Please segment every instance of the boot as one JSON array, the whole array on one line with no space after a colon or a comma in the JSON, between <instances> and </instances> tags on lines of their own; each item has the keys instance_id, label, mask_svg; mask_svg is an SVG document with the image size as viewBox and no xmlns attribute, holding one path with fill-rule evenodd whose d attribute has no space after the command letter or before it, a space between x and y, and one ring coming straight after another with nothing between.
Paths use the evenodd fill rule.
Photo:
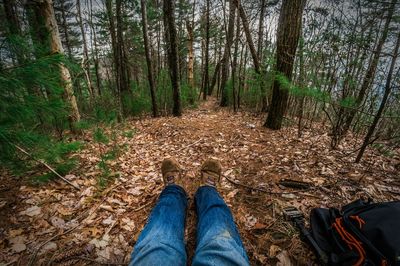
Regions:
<instances>
[{"instance_id":1,"label":"boot","mask_svg":"<svg viewBox=\"0 0 400 266\"><path fill-rule=\"evenodd\" d=\"M220 162L214 159L207 159L202 165L200 170L201 176L201 186L207 185L209 186L216 187L217 185L220 181L222 168Z\"/></svg>"},{"instance_id":2,"label":"boot","mask_svg":"<svg viewBox=\"0 0 400 266\"><path fill-rule=\"evenodd\" d=\"M174 184L178 185L182 185L182 171L180 166L176 160L172 158L168 158L163 160L161 168L164 184L165 186Z\"/></svg>"}]
</instances>

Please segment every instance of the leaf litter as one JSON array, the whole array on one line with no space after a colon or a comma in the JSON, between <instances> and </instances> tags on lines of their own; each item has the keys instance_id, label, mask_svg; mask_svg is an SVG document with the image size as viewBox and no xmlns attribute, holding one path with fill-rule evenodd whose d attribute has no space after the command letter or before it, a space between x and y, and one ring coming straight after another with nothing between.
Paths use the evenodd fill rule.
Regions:
<instances>
[{"instance_id":1,"label":"leaf litter","mask_svg":"<svg viewBox=\"0 0 400 266\"><path fill-rule=\"evenodd\" d=\"M369 149L362 163L354 164L354 154L349 153L360 141L350 135L336 151L328 149L330 140L321 124L303 131L303 138L297 138L297 128L287 127L280 131L271 131L261 126L265 117L244 112L234 113L215 107L215 102L207 101L200 109L187 111L182 118L167 117L132 120L118 126L115 143L122 147L117 158L109 165L114 180L104 189L97 185L101 171L98 166L102 150L113 147L96 143L89 132L79 137L86 142L86 148L73 156L80 160L80 167L65 177L80 186L80 192L58 181L39 186L32 186L14 178L3 169L1 176L2 184L0 202L1 227L0 236L0 265L47 265L51 263L74 265L88 265L95 263L127 264L131 251L163 186L159 169L163 158L176 157L186 174L185 187L190 196L185 235L187 241L189 264L194 252L195 246L196 219L193 196L199 182L197 177L200 163L209 157L220 159L224 169L219 191L232 211L252 265L309 265L313 263L314 257L309 249L299 238L298 232L282 218L282 207L295 206L308 215L311 209L317 207L338 207L361 197L370 197L377 201L400 199L400 180L396 166L399 159L385 157ZM309 189L295 189L278 185L281 179L295 180L312 184ZM134 129L135 134L131 138L125 137L124 132Z\"/></svg>"}]
</instances>

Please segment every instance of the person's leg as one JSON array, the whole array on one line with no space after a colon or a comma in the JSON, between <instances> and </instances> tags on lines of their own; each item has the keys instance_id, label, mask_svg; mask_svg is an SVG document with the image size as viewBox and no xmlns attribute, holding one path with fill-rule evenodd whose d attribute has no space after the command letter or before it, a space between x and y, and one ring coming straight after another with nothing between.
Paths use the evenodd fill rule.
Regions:
<instances>
[{"instance_id":1,"label":"person's leg","mask_svg":"<svg viewBox=\"0 0 400 266\"><path fill-rule=\"evenodd\" d=\"M184 230L187 202L187 196L183 188L175 184L175 176L170 173L166 177L163 170L163 175L166 186L162 192L155 207L152 211L145 227L141 233L134 247L129 265L161 265L165 266L172 265L186 265L187 258L184 241Z\"/></svg>"},{"instance_id":2,"label":"person's leg","mask_svg":"<svg viewBox=\"0 0 400 266\"><path fill-rule=\"evenodd\" d=\"M233 218L229 208L217 191L215 187L217 180L213 180L212 173L207 172L202 182L203 184L197 191L195 195L196 210L198 218L197 231L197 245L192 264L195 266L200 265L249 265L249 261ZM218 174L220 176L220 166Z\"/></svg>"}]
</instances>

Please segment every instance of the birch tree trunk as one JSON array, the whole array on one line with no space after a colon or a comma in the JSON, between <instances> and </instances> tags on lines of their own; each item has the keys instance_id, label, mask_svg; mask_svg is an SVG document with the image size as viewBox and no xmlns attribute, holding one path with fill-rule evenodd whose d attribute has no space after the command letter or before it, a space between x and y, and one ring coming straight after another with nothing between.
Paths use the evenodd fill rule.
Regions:
<instances>
[{"instance_id":1,"label":"birch tree trunk","mask_svg":"<svg viewBox=\"0 0 400 266\"><path fill-rule=\"evenodd\" d=\"M89 93L92 100L93 100L94 96L94 90L92 84L90 73L90 67L87 44L86 35L83 22L82 19L81 8L81 4L80 0L76 0L77 14L77 22L79 25L82 37L83 56L81 65L85 75L86 80Z\"/></svg>"},{"instance_id":2,"label":"birch tree trunk","mask_svg":"<svg viewBox=\"0 0 400 266\"><path fill-rule=\"evenodd\" d=\"M45 24L45 26L49 33L50 45L50 52L53 54L62 54L64 53L60 38L57 24L54 13L52 1L50 0L42 0L36 2L39 7L39 9ZM73 131L74 128L73 123L80 122L80 115L73 89L71 77L69 70L65 66L64 64L60 64L60 74L64 89L64 97L69 107L69 116L70 126Z\"/></svg>"}]
</instances>

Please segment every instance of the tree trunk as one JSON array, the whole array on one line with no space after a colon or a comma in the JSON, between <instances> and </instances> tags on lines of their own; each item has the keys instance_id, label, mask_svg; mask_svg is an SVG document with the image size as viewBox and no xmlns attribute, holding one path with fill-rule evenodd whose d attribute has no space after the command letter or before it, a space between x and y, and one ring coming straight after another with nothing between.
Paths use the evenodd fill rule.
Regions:
<instances>
[{"instance_id":1,"label":"tree trunk","mask_svg":"<svg viewBox=\"0 0 400 266\"><path fill-rule=\"evenodd\" d=\"M264 27L265 8L266 8L265 0L261 0L261 8L259 22L258 37L257 52L258 58L261 62L262 60L262 50Z\"/></svg>"},{"instance_id":2,"label":"tree trunk","mask_svg":"<svg viewBox=\"0 0 400 266\"><path fill-rule=\"evenodd\" d=\"M9 33L14 35L19 34L20 34L20 26L16 11L15 2L14 0L3 0L4 11L7 23Z\"/></svg>"},{"instance_id":3,"label":"tree trunk","mask_svg":"<svg viewBox=\"0 0 400 266\"><path fill-rule=\"evenodd\" d=\"M303 90L305 77L304 78L305 73L304 68L304 40L302 36L300 37L299 46L299 83L298 81L300 88L302 88ZM303 113L305 95L301 94L299 98L299 104L297 112L298 118L298 137L300 138L302 135L302 131L303 125L302 127Z\"/></svg>"},{"instance_id":4,"label":"tree trunk","mask_svg":"<svg viewBox=\"0 0 400 266\"><path fill-rule=\"evenodd\" d=\"M179 67L178 54L177 33L175 23L175 17L174 13L175 9L175 0L163 0L164 24L166 39L169 67L170 76L173 90L173 102L174 100L173 109L173 116L181 116L182 114L181 97L179 77Z\"/></svg>"},{"instance_id":5,"label":"tree trunk","mask_svg":"<svg viewBox=\"0 0 400 266\"><path fill-rule=\"evenodd\" d=\"M72 53L70 41L68 29L67 22L67 20L65 12L65 5L64 7L65 1L63 0L61 0L61 8L62 22L61 24L64 31L65 37L65 43L68 56L71 60L73 58Z\"/></svg>"},{"instance_id":6,"label":"tree trunk","mask_svg":"<svg viewBox=\"0 0 400 266\"><path fill-rule=\"evenodd\" d=\"M396 45L393 54L390 67L388 74L387 80L386 81L384 94L378 110L370 127L366 135L360 150L355 161L356 163L360 162L361 159L365 151L365 150L370 143L370 140L381 117L385 107L386 103L391 91L392 87L391 83L393 75L393 72L396 65L396 62L398 55L400 43L400 33L399 31L397 38Z\"/></svg>"},{"instance_id":7,"label":"tree trunk","mask_svg":"<svg viewBox=\"0 0 400 266\"><path fill-rule=\"evenodd\" d=\"M221 89L221 97L220 106L224 107L228 105L228 97L226 85L228 79L229 73L229 66L230 50L232 45L234 32L234 26L236 9L234 4L230 1L229 8L228 30L227 32L226 43L224 53L222 60L222 74L220 87Z\"/></svg>"},{"instance_id":8,"label":"tree trunk","mask_svg":"<svg viewBox=\"0 0 400 266\"><path fill-rule=\"evenodd\" d=\"M117 56L118 60L117 63L118 85L119 83L121 101L124 114L128 113L128 107L124 103L124 98L129 95L129 91L128 70L125 48L123 34L122 8L122 0L116 0L116 14L117 30L116 34L117 40Z\"/></svg>"},{"instance_id":9,"label":"tree trunk","mask_svg":"<svg viewBox=\"0 0 400 266\"><path fill-rule=\"evenodd\" d=\"M292 77L292 73L294 60L301 29L302 21L302 15L306 0L291 1L289 0L283 0L280 13L277 31L276 70L276 75L282 75L290 82ZM281 128L284 115L286 111L289 92L287 89L282 87L276 76L275 78L273 88L273 93L271 107L266 121L265 126L271 129L277 130Z\"/></svg>"},{"instance_id":10,"label":"tree trunk","mask_svg":"<svg viewBox=\"0 0 400 266\"><path fill-rule=\"evenodd\" d=\"M123 118L123 114L121 96L121 90L119 80L119 72L118 61L119 63L117 48L117 43L115 27L114 15L113 14L112 5L113 1L111 0L106 0L105 2L108 20L109 20L109 28L110 32L112 49L114 60L114 64L115 80L116 88L114 91L117 97L118 113L118 118L120 122Z\"/></svg>"},{"instance_id":11,"label":"tree trunk","mask_svg":"<svg viewBox=\"0 0 400 266\"><path fill-rule=\"evenodd\" d=\"M252 38L246 14L244 9L242 5L241 4L240 0L233 0L234 5L237 7L240 16L242 21L243 27L252 57L256 73L260 75L260 65L258 56Z\"/></svg>"},{"instance_id":12,"label":"tree trunk","mask_svg":"<svg viewBox=\"0 0 400 266\"><path fill-rule=\"evenodd\" d=\"M158 109L157 105L154 80L152 64L148 36L148 26L147 17L146 2L145 0L141 0L141 6L142 22L143 40L144 38L145 51L147 64L148 74L148 78L150 89L152 104L153 117L157 117L158 115Z\"/></svg>"},{"instance_id":13,"label":"tree trunk","mask_svg":"<svg viewBox=\"0 0 400 266\"><path fill-rule=\"evenodd\" d=\"M11 0L4 0L3 3L4 7L4 11L7 25L8 33L12 35L21 35L21 29L17 14L16 6L15 5L15 1ZM12 57L13 61L15 60L14 56L15 56L18 64L23 64L25 61L25 56L17 51Z\"/></svg>"},{"instance_id":14,"label":"tree trunk","mask_svg":"<svg viewBox=\"0 0 400 266\"><path fill-rule=\"evenodd\" d=\"M76 0L77 14L77 22L79 25L82 37L83 52L82 67L82 68L84 72L87 83L89 94L92 100L93 100L94 96L94 89L93 89L91 77L90 72L90 65L89 60L87 43L85 30L84 27L82 20L81 9L81 5L80 0Z\"/></svg>"},{"instance_id":15,"label":"tree trunk","mask_svg":"<svg viewBox=\"0 0 400 266\"><path fill-rule=\"evenodd\" d=\"M92 52L94 59L94 63L96 79L97 94L100 95L101 95L101 81L99 69L99 59L98 52L97 37L96 28L94 27L93 20L93 9L92 4L94 3L90 0L87 1L90 2L90 25L93 36L92 51Z\"/></svg>"},{"instance_id":16,"label":"tree trunk","mask_svg":"<svg viewBox=\"0 0 400 266\"><path fill-rule=\"evenodd\" d=\"M210 9L210 0L206 0L206 25L205 29L206 33L205 46L205 54L204 73L204 79L203 96L203 100L206 100L209 88L209 53L210 33L209 35L210 21L209 17Z\"/></svg>"},{"instance_id":17,"label":"tree trunk","mask_svg":"<svg viewBox=\"0 0 400 266\"><path fill-rule=\"evenodd\" d=\"M57 24L51 0L44 0L35 3L38 5L41 17L44 21L45 26L49 34L50 48L50 52L53 54L62 54L64 53L60 38ZM60 74L64 89L64 97L69 107L69 116L70 126L73 131L75 128L73 124L80 121L80 115L77 104L72 85L72 82L69 70L65 66L64 64L60 64Z\"/></svg>"},{"instance_id":18,"label":"tree trunk","mask_svg":"<svg viewBox=\"0 0 400 266\"><path fill-rule=\"evenodd\" d=\"M192 90L194 90L195 86L194 79L194 48L193 46L194 42L193 23L188 21L186 21L186 25L188 34L188 77L188 83Z\"/></svg>"},{"instance_id":19,"label":"tree trunk","mask_svg":"<svg viewBox=\"0 0 400 266\"><path fill-rule=\"evenodd\" d=\"M235 113L237 110L237 92L236 81L237 75L236 77L236 72L238 57L239 42L240 36L240 16L237 16L236 34L235 39L234 51L232 67L232 89L233 109Z\"/></svg>"}]
</instances>

